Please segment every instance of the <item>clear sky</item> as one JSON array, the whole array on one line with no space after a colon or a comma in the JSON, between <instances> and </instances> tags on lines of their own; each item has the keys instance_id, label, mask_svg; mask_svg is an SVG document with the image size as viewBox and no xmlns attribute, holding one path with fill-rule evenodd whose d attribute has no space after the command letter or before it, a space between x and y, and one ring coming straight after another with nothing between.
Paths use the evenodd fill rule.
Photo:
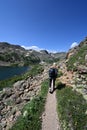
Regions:
<instances>
[{"instance_id":1,"label":"clear sky","mask_svg":"<svg viewBox=\"0 0 87 130\"><path fill-rule=\"evenodd\" d=\"M76 44L83 40L87 35L87 0L0 0L0 42L6 42L23 46L30 48L30 47L44 49L52 51L66 51L70 48L73 43Z\"/></svg>"}]
</instances>

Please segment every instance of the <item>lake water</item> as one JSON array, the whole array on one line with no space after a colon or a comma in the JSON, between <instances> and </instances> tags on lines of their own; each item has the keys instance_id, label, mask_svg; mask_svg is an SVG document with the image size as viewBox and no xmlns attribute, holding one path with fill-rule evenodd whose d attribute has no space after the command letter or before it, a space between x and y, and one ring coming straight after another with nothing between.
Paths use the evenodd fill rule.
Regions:
<instances>
[{"instance_id":1,"label":"lake water","mask_svg":"<svg viewBox=\"0 0 87 130\"><path fill-rule=\"evenodd\" d=\"M5 79L10 78L16 75L19 75L25 72L30 68L28 67L0 67L0 80L4 80Z\"/></svg>"}]
</instances>

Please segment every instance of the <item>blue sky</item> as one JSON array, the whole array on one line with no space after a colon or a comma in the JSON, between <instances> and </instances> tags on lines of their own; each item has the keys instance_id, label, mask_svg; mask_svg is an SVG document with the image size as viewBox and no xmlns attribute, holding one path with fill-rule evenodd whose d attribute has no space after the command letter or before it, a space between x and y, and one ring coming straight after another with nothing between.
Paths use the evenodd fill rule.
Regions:
<instances>
[{"instance_id":1,"label":"blue sky","mask_svg":"<svg viewBox=\"0 0 87 130\"><path fill-rule=\"evenodd\" d=\"M24 46L27 48L45 49L51 51L68 51L73 43L75 45L82 41L87 35L87 0L0 0L0 42L6 42L19 45Z\"/></svg>"}]
</instances>

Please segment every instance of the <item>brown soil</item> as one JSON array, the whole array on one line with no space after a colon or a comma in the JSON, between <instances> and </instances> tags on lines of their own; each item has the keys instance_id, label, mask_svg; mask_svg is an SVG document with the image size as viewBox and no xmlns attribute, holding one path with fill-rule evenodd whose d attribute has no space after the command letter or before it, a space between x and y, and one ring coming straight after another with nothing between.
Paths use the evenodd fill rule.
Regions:
<instances>
[{"instance_id":1,"label":"brown soil","mask_svg":"<svg viewBox=\"0 0 87 130\"><path fill-rule=\"evenodd\" d=\"M61 80L59 81L62 82L64 84L66 84L66 86L72 86L72 84L73 72L67 71L69 72L66 71L63 76L62 76L57 80Z\"/></svg>"},{"instance_id":2,"label":"brown soil","mask_svg":"<svg viewBox=\"0 0 87 130\"><path fill-rule=\"evenodd\" d=\"M63 66L61 70L63 74L64 75L59 78L58 79L58 80L67 86L72 86L72 80L75 74L75 72L71 71L67 71L66 65L64 63Z\"/></svg>"}]
</instances>

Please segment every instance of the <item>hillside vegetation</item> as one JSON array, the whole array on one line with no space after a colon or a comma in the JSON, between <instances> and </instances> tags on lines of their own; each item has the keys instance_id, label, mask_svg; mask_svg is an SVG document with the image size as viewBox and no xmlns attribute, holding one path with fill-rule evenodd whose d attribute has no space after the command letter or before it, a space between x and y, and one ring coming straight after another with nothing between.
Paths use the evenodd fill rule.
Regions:
<instances>
[{"instance_id":1,"label":"hillside vegetation","mask_svg":"<svg viewBox=\"0 0 87 130\"><path fill-rule=\"evenodd\" d=\"M76 47L72 49L68 52L68 54L69 56L71 52L72 54L69 58L67 62L67 66L68 70L77 70L78 66L82 65L85 66L87 65L87 61L86 57L87 53L87 40L82 41L77 47Z\"/></svg>"},{"instance_id":2,"label":"hillside vegetation","mask_svg":"<svg viewBox=\"0 0 87 130\"><path fill-rule=\"evenodd\" d=\"M86 130L87 126L87 102L86 102L81 94L77 92L72 90L72 88L66 86L65 88L63 85L64 84L60 84L58 85L57 98L57 105L58 103L57 108L58 114L60 121L61 126L63 130Z\"/></svg>"}]
</instances>

